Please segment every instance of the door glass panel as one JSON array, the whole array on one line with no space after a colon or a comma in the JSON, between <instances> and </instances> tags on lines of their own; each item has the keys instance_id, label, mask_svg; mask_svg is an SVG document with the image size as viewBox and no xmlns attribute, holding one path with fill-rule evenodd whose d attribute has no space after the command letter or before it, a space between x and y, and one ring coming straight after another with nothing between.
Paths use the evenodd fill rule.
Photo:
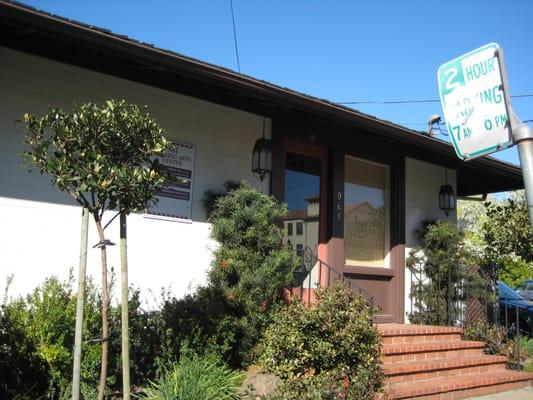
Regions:
<instances>
[{"instance_id":1,"label":"door glass panel","mask_svg":"<svg viewBox=\"0 0 533 400\"><path fill-rule=\"evenodd\" d=\"M345 161L344 207L344 249L346 265L359 266L386 267L389 243L389 168L386 166L346 156Z\"/></svg>"},{"instance_id":2,"label":"door glass panel","mask_svg":"<svg viewBox=\"0 0 533 400\"><path fill-rule=\"evenodd\" d=\"M301 155L292 153L288 153L286 158L285 175L285 186L284 188L285 198L289 211L284 221L285 233L285 243L301 254L308 249L316 256L318 247L319 235L320 193L320 184L321 160L316 158ZM291 224L294 228L288 229Z\"/></svg>"}]
</instances>

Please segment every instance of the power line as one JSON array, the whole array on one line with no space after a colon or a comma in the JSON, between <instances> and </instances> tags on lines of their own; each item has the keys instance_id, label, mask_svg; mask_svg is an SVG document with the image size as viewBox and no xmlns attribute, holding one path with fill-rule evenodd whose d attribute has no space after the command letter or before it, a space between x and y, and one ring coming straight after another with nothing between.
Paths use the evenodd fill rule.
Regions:
<instances>
[{"instance_id":1,"label":"power line","mask_svg":"<svg viewBox=\"0 0 533 400\"><path fill-rule=\"evenodd\" d=\"M233 5L233 1L231 0L230 1L231 14L232 18L233 30L234 44L236 57L238 69L238 72L241 73L241 72L238 47L236 30L234 12Z\"/></svg>"},{"instance_id":2,"label":"power line","mask_svg":"<svg viewBox=\"0 0 533 400\"><path fill-rule=\"evenodd\" d=\"M440 100L436 99L428 99L424 100L408 100L386 101L353 101L339 102L338 104L344 105L359 104L396 104L417 103L433 103L440 102Z\"/></svg>"},{"instance_id":3,"label":"power line","mask_svg":"<svg viewBox=\"0 0 533 400\"><path fill-rule=\"evenodd\" d=\"M440 102L440 99L422 99L420 100L401 100L379 101L349 101L339 102L337 103L343 105L366 104L398 104L421 103L436 103ZM511 95L510 98L522 98L533 97L533 93L526 93L528 94Z\"/></svg>"}]
</instances>

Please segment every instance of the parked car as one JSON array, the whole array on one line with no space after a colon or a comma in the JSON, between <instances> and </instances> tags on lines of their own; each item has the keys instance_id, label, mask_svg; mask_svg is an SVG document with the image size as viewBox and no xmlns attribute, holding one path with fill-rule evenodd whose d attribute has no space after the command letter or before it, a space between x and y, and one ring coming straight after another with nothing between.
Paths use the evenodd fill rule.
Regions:
<instances>
[{"instance_id":1,"label":"parked car","mask_svg":"<svg viewBox=\"0 0 533 400\"><path fill-rule=\"evenodd\" d=\"M529 300L533 301L533 279L528 279L530 280L525 280L520 283L520 284L516 286L515 290L523 297L528 300Z\"/></svg>"},{"instance_id":2,"label":"parked car","mask_svg":"<svg viewBox=\"0 0 533 400\"><path fill-rule=\"evenodd\" d=\"M500 321L508 327L516 327L517 313L518 311L518 323L521 332L531 335L533 334L533 301L527 300L519 293L502 282L498 281L499 293Z\"/></svg>"}]
</instances>

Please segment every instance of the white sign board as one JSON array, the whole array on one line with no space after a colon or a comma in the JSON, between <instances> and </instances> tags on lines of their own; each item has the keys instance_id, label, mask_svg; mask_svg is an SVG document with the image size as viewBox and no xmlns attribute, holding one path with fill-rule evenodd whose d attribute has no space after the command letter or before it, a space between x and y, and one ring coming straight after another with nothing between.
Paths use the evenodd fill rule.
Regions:
<instances>
[{"instance_id":1,"label":"white sign board","mask_svg":"<svg viewBox=\"0 0 533 400\"><path fill-rule=\"evenodd\" d=\"M502 88L502 80L499 64L495 52L498 47L494 42L481 47L449 62L441 66L438 71L438 79L441 102L448 130L457 155L464 160L482 156L503 149L512 145L511 129L506 108L506 102Z\"/></svg>"},{"instance_id":2,"label":"white sign board","mask_svg":"<svg viewBox=\"0 0 533 400\"><path fill-rule=\"evenodd\" d=\"M166 186L157 194L158 202L156 205L148 209L148 214L144 215L150 218L167 219L171 220L178 219L182 220L186 222L190 222L192 217L192 196L194 172L195 154L195 149L194 145L180 142L172 142L169 147L164 156L160 158L160 162L175 179L172 183Z\"/></svg>"}]
</instances>

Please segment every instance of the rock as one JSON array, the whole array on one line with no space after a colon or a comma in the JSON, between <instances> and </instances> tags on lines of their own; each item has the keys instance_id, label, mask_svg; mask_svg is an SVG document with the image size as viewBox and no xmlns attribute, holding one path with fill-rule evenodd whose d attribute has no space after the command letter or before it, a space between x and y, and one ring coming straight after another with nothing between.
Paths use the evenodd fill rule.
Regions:
<instances>
[{"instance_id":1,"label":"rock","mask_svg":"<svg viewBox=\"0 0 533 400\"><path fill-rule=\"evenodd\" d=\"M272 374L262 373L260 367L253 365L248 368L246 372L246 377L239 394L245 399L253 400L258 399L262 396L272 394L275 390L281 381L280 378Z\"/></svg>"}]
</instances>

